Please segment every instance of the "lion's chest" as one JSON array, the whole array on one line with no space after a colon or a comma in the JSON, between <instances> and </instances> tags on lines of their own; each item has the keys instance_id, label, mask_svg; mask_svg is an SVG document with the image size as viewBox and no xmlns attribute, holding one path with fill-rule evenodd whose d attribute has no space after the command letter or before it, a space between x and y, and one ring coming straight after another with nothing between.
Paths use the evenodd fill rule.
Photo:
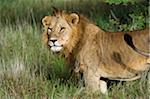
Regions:
<instances>
[{"instance_id":1,"label":"lion's chest","mask_svg":"<svg viewBox=\"0 0 150 99\"><path fill-rule=\"evenodd\" d=\"M80 71L86 71L87 68L91 68L92 69L93 68L94 69L98 67L100 63L100 59L98 50L97 45L95 41L91 42L86 41L84 47L83 45L80 51L79 51L76 57L76 62L75 63L77 64L75 64L78 69L80 69Z\"/></svg>"}]
</instances>

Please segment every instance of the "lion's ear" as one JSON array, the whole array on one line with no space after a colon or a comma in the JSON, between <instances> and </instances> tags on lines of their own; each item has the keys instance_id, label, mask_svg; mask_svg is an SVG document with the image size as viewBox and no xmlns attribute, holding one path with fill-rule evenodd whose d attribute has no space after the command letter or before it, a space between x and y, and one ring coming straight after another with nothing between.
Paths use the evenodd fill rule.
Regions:
<instances>
[{"instance_id":1,"label":"lion's ear","mask_svg":"<svg viewBox=\"0 0 150 99\"><path fill-rule=\"evenodd\" d=\"M45 16L42 20L43 27L44 26L48 26L49 25L51 20L51 16Z\"/></svg>"},{"instance_id":2,"label":"lion's ear","mask_svg":"<svg viewBox=\"0 0 150 99\"><path fill-rule=\"evenodd\" d=\"M79 17L78 14L74 13L70 14L71 19L71 23L75 25L77 25L79 21Z\"/></svg>"}]
</instances>

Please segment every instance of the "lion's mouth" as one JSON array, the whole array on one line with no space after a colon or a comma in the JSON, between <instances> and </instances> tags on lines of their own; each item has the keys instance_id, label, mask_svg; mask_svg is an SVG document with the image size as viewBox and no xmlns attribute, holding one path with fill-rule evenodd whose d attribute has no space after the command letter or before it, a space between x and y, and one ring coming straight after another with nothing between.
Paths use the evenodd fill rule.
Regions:
<instances>
[{"instance_id":1,"label":"lion's mouth","mask_svg":"<svg viewBox=\"0 0 150 99\"><path fill-rule=\"evenodd\" d=\"M50 40L48 43L48 44L50 48L53 52L60 52L62 50L63 46L60 44L51 42Z\"/></svg>"},{"instance_id":2,"label":"lion's mouth","mask_svg":"<svg viewBox=\"0 0 150 99\"><path fill-rule=\"evenodd\" d=\"M62 48L62 46L51 46L50 49L54 52L60 52Z\"/></svg>"}]
</instances>

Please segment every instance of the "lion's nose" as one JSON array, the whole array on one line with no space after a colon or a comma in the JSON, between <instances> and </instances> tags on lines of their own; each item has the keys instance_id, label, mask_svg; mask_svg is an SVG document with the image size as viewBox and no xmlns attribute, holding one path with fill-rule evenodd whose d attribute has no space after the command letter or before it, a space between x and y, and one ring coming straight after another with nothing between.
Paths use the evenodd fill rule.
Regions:
<instances>
[{"instance_id":1,"label":"lion's nose","mask_svg":"<svg viewBox=\"0 0 150 99\"><path fill-rule=\"evenodd\" d=\"M55 38L51 38L50 41L54 43L58 40Z\"/></svg>"},{"instance_id":2,"label":"lion's nose","mask_svg":"<svg viewBox=\"0 0 150 99\"><path fill-rule=\"evenodd\" d=\"M54 43L58 40L49 40Z\"/></svg>"}]
</instances>

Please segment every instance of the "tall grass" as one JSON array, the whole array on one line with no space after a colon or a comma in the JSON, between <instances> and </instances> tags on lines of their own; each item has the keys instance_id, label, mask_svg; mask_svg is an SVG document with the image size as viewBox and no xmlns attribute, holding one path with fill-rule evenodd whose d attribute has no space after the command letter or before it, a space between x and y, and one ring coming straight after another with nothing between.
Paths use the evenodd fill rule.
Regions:
<instances>
[{"instance_id":1,"label":"tall grass","mask_svg":"<svg viewBox=\"0 0 150 99\"><path fill-rule=\"evenodd\" d=\"M58 56L53 54L49 50L46 46L42 44L41 39L41 35L42 31L41 22L43 16L51 14L51 5L56 6L68 10L82 12L91 19L95 21L96 24L101 26L103 29L107 29L113 31L118 28L114 29L115 24L119 25L121 23L115 23L116 21L110 18L109 19L108 10L99 12L99 7L96 1L91 2L91 1L78 2L83 0L80 0L75 2L66 0L59 1L61 0L0 0L0 5L1 3L0 10L1 14L0 15L0 97L3 99L29 98L34 99L74 99L78 98L89 99L95 99L99 98L106 99L125 99L129 98L130 99L137 98L148 99L149 94L147 90L147 81L145 76L140 80L135 81L131 82L126 82L124 83L120 82L117 84L111 82L110 81L111 85L109 89L108 97L100 94L92 94L88 91L84 90L83 84L77 81L77 79L73 77L65 66L65 60ZM90 4L92 5L89 11L85 10ZM145 15L140 22L144 23ZM138 25L133 24L134 28L138 28ZM145 27L145 25L140 25L141 28ZM93 8L97 8L93 11L92 13ZM135 15L130 15L133 17ZM136 20L133 21L136 22Z\"/></svg>"},{"instance_id":2,"label":"tall grass","mask_svg":"<svg viewBox=\"0 0 150 99\"><path fill-rule=\"evenodd\" d=\"M3 98L11 97L20 97L20 98L28 96L31 97L45 97L49 96L53 97L57 96L57 94L61 96L66 93L62 92L64 91L69 92L69 90L74 91L76 88L77 90L76 86L71 86L74 85L70 82L69 81L67 85L62 83L61 83L60 79L61 77L60 76L66 73L62 67L64 62L63 63L63 59L60 59L60 57L55 56L50 53L46 47L41 43L40 32L42 32L35 27L28 24L24 24L22 25L18 25L12 28L13 27L2 27L0 33L2 33L0 40L1 49L0 50L0 64L1 72L0 79L1 77L0 84L1 85L0 92ZM55 91L59 92L55 95L54 96ZM55 66L55 69L52 68L52 64L54 68ZM71 87L68 87L69 83ZM68 90L68 88L71 88L71 89Z\"/></svg>"}]
</instances>

